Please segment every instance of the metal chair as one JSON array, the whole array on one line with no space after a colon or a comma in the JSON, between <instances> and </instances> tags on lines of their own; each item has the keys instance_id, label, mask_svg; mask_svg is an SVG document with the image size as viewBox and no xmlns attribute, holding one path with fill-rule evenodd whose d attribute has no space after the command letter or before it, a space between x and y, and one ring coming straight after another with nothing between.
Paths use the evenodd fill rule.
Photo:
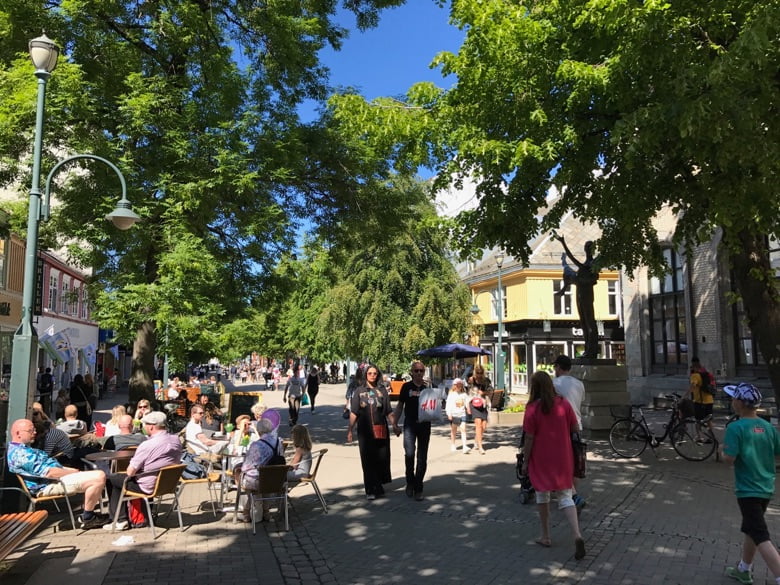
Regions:
<instances>
[{"instance_id":1,"label":"metal chair","mask_svg":"<svg viewBox=\"0 0 780 585\"><path fill-rule=\"evenodd\" d=\"M289 531L288 506L288 498L287 473L290 468L286 465L258 466L258 490L246 492L250 499L250 512L253 534L256 534L255 502L273 500L280 501L279 510L283 511L285 531ZM240 481L239 483L234 514L234 522L235 522L242 489Z\"/></svg>"},{"instance_id":2,"label":"metal chair","mask_svg":"<svg viewBox=\"0 0 780 585\"><path fill-rule=\"evenodd\" d=\"M218 498L222 502L221 494L223 489L219 488L221 493L217 494L217 488L215 484L223 481L223 475L220 471L215 471L211 462L194 455L196 461L205 467L206 471L206 477L200 478L187 478L181 477L180 481L179 496L183 493L184 487L188 485L206 483L208 487L212 510L215 517L217 516L215 502Z\"/></svg>"},{"instance_id":3,"label":"metal chair","mask_svg":"<svg viewBox=\"0 0 780 585\"><path fill-rule=\"evenodd\" d=\"M148 474L157 476L155 487L151 493L138 492L127 489L127 483L130 477L126 478L122 488L122 491L112 524L112 532L114 532L122 505L129 500L140 498L145 502L149 523L153 538L156 539L155 525L151 508L150 499L158 498L157 506L159 510L163 495L171 495L173 499L171 510L176 510L180 528L183 532L184 528L178 497L181 475L186 465L182 464L177 464L164 467ZM136 478L140 476L132 476Z\"/></svg>"},{"instance_id":4,"label":"metal chair","mask_svg":"<svg viewBox=\"0 0 780 585\"><path fill-rule=\"evenodd\" d=\"M59 479L17 473L16 476L21 486L22 491L28 499L30 503L28 509L30 512L35 511L36 505L40 502L45 502L49 501L53 502L58 512L61 511L56 501L61 499L65 502L74 532L76 529L75 519L65 484ZM59 484L62 490L62 494L42 495L36 495L31 492L25 481L38 484Z\"/></svg>"},{"instance_id":5,"label":"metal chair","mask_svg":"<svg viewBox=\"0 0 780 585\"><path fill-rule=\"evenodd\" d=\"M317 473L323 457L328 451L327 447L311 453L313 462L312 469L309 477L305 477L293 480L288 480L289 491L300 485L311 485L320 501L324 514L328 513L327 505L321 491L316 482Z\"/></svg>"}]
</instances>

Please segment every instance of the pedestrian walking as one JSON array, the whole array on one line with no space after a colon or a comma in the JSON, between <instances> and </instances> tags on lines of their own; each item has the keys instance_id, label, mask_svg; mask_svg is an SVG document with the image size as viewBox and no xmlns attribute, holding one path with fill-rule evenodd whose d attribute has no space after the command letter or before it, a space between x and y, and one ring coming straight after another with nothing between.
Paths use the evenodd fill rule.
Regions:
<instances>
[{"instance_id":1,"label":"pedestrian walking","mask_svg":"<svg viewBox=\"0 0 780 585\"><path fill-rule=\"evenodd\" d=\"M445 412L450 423L451 447L452 452L457 451L456 438L458 432L460 432L463 454L468 454L470 450L467 444L466 427L466 418L469 413L469 398L465 390L462 378L455 378L446 400Z\"/></svg>"},{"instance_id":2,"label":"pedestrian walking","mask_svg":"<svg viewBox=\"0 0 780 585\"><path fill-rule=\"evenodd\" d=\"M559 355L553 363L555 375L553 382L556 393L566 399L572 407L577 419L578 426L580 431L582 430L581 405L585 392L584 384L578 379L572 376L570 372L572 364L571 359L565 355ZM579 478L574 477L574 490L573 499L578 511L582 509L586 503L584 499L578 492L578 488Z\"/></svg>"},{"instance_id":3,"label":"pedestrian walking","mask_svg":"<svg viewBox=\"0 0 780 585\"><path fill-rule=\"evenodd\" d=\"M427 461L431 430L431 423L418 421L419 405L419 398L426 386L424 379L425 368L422 362L414 361L411 367L412 380L404 383L401 387L397 404L395 410L393 428L396 435L403 433L403 441L405 456L406 495L420 501L424 500L423 491L423 483L427 468ZM403 431L399 428L398 421L403 412L404 418Z\"/></svg>"},{"instance_id":4,"label":"pedestrian walking","mask_svg":"<svg viewBox=\"0 0 780 585\"><path fill-rule=\"evenodd\" d=\"M357 425L358 440L365 492L368 500L373 500L386 494L383 485L392 482L390 467L390 442L387 424L389 420L395 426L395 420L387 390L380 382L381 376L377 366L369 365L365 371L365 382L352 393L347 441L351 443L353 439L353 428Z\"/></svg>"},{"instance_id":5,"label":"pedestrian walking","mask_svg":"<svg viewBox=\"0 0 780 585\"><path fill-rule=\"evenodd\" d=\"M746 585L753 584L752 572L754 555L758 552L774 576L776 584L780 585L780 555L771 540L764 515L775 488L775 458L780 455L780 435L772 424L758 417L757 410L762 398L758 389L750 384L742 383L736 386L727 386L723 389L732 399L732 410L741 417L727 426L722 452L724 460L734 465L735 493L742 517L741 531L744 535L741 558L739 564L726 570L728 576Z\"/></svg>"},{"instance_id":6,"label":"pedestrian walking","mask_svg":"<svg viewBox=\"0 0 780 585\"><path fill-rule=\"evenodd\" d=\"M523 448L524 458L521 474L529 476L536 491L536 499L541 527L541 535L535 542L541 546L548 548L552 545L550 534L550 509L551 493L558 492L558 508L563 511L570 526L575 545L575 559L582 559L585 555L585 544L579 528L577 512L573 499L573 484L574 462L571 444L571 433L578 431L577 419L571 406L563 397L556 396L552 380L546 372L539 371L532 375L529 401L524 420L525 443Z\"/></svg>"}]
</instances>

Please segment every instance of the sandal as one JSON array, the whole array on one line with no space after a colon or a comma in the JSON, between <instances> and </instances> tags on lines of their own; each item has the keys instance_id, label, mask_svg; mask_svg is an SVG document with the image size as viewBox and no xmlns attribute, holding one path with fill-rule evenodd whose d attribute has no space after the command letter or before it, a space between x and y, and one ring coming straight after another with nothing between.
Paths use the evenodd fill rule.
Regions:
<instances>
[{"instance_id":1,"label":"sandal","mask_svg":"<svg viewBox=\"0 0 780 585\"><path fill-rule=\"evenodd\" d=\"M577 538L575 541L575 553L574 558L577 560L584 558L586 553L584 540L581 538Z\"/></svg>"},{"instance_id":2,"label":"sandal","mask_svg":"<svg viewBox=\"0 0 780 585\"><path fill-rule=\"evenodd\" d=\"M535 543L545 548L549 548L551 547L551 543L550 539L549 539L540 538L535 540Z\"/></svg>"}]
</instances>

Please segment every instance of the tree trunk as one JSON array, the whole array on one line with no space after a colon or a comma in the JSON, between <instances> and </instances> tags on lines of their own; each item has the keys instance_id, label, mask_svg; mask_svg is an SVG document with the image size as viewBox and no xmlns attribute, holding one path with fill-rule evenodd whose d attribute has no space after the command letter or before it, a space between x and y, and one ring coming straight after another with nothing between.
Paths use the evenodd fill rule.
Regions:
<instances>
[{"instance_id":1,"label":"tree trunk","mask_svg":"<svg viewBox=\"0 0 780 585\"><path fill-rule=\"evenodd\" d=\"M740 251L732 254L731 259L738 291L742 299L749 328L768 367L769 376L776 399L780 405L780 291L777 286L775 274L770 265L766 236L743 231L739 233Z\"/></svg>"},{"instance_id":2,"label":"tree trunk","mask_svg":"<svg viewBox=\"0 0 780 585\"><path fill-rule=\"evenodd\" d=\"M156 330L154 324L147 321L139 326L133 347L132 370L129 385L129 398L130 402L136 402L143 397L151 401L155 399L153 383L154 375L154 361L156 349Z\"/></svg>"}]
</instances>

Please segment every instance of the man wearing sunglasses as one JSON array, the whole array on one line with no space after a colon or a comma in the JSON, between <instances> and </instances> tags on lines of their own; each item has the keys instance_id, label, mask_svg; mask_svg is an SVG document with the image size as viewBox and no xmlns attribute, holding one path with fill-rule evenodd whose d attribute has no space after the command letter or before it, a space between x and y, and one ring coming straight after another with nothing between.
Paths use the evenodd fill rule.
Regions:
<instances>
[{"instance_id":1,"label":"man wearing sunglasses","mask_svg":"<svg viewBox=\"0 0 780 585\"><path fill-rule=\"evenodd\" d=\"M418 501L423 501L423 482L427 467L427 459L431 430L431 423L418 421L419 398L426 385L424 379L425 367L420 361L414 361L411 367L412 380L403 384L394 413L393 426L394 431L398 436L402 431L398 424L402 410L404 414L403 439L405 455L406 495Z\"/></svg>"}]
</instances>

